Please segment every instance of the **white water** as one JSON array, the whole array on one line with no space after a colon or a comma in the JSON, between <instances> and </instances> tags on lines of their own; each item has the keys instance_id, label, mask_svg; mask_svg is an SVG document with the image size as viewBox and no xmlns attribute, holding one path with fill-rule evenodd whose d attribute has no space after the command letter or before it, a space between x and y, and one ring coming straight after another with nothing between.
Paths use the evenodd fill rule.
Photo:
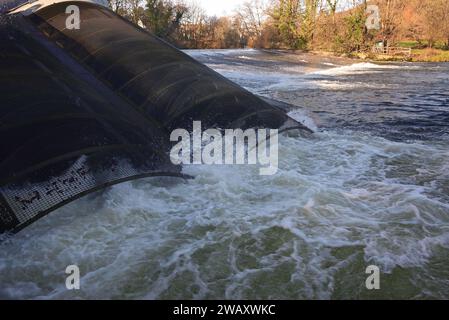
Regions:
<instances>
[{"instance_id":1,"label":"white water","mask_svg":"<svg viewBox=\"0 0 449 320\"><path fill-rule=\"evenodd\" d=\"M361 63L355 63L350 65L337 67L325 70L320 70L313 73L314 74L321 75L336 76L356 74L363 74L381 72L385 69L394 69L401 70L413 68L413 69L420 68L417 66L402 66L383 64L377 64L366 62Z\"/></svg>"},{"instance_id":2,"label":"white water","mask_svg":"<svg viewBox=\"0 0 449 320\"><path fill-rule=\"evenodd\" d=\"M429 152L433 153L432 175L448 175L447 165L448 151L432 147L389 142L383 139L351 134L320 133L311 139L284 137L281 143L281 170L276 176L260 177L256 168L244 166L218 167L187 167L184 172L196 176L196 180L185 182L163 179L150 179L120 185L72 204L29 227L2 248L0 259L1 296L11 298L67 298L71 297L138 298L331 298L336 285L335 276L355 263L378 264L385 273L398 268L424 267L438 249L449 248L449 205L428 195L433 187L404 184L386 176L393 168L388 162L411 157L410 165L420 170ZM82 274L82 291L71 293L64 288L64 270L68 264L79 264ZM417 274L413 281L429 281L425 276Z\"/></svg>"},{"instance_id":3,"label":"white water","mask_svg":"<svg viewBox=\"0 0 449 320\"><path fill-rule=\"evenodd\" d=\"M370 134L345 130L320 131L312 137L283 136L280 141L280 170L276 176L260 177L256 166L187 166L183 172L197 177L190 181L164 178L148 179L122 184L75 202L37 222L1 246L0 255L0 298L227 298L313 298L317 299L374 297L419 298L448 298L449 208L448 199L441 196L440 190L448 187L445 182L449 181L449 150L443 142L393 142ZM365 268L372 263L378 265L383 273L382 290L377 297L364 290ZM81 291L70 292L65 289L65 267L76 263L81 269ZM345 73L378 68L358 65L346 68ZM297 76L280 74L276 77L289 81ZM239 80L244 83L250 76L243 72ZM337 76L342 72L338 67L329 72Z\"/></svg>"},{"instance_id":4,"label":"white water","mask_svg":"<svg viewBox=\"0 0 449 320\"><path fill-rule=\"evenodd\" d=\"M401 69L403 70L420 68L416 66L379 65L371 63L356 63L351 65L337 66L333 63L321 63L328 69L318 69L305 66L285 66L277 68L267 68L263 66L245 65L244 64L237 67L224 63L210 62L209 66L224 76L234 81L239 83L247 89L257 94L266 94L266 92L287 91L293 91L305 89L347 90L359 88L379 88L378 82L374 84L367 81L361 82L354 81L350 82L341 82L338 76L363 75L381 73L385 70L392 70ZM215 55L212 53L193 53L186 51L194 57L203 57L209 54L209 59ZM253 59L246 56L236 57L242 61ZM253 53L255 59L257 59L257 54ZM226 55L220 52L219 56Z\"/></svg>"}]
</instances>

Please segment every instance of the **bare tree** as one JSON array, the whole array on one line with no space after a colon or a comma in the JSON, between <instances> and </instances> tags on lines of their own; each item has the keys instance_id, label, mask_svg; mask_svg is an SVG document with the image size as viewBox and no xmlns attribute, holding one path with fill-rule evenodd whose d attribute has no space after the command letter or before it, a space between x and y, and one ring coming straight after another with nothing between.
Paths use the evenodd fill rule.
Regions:
<instances>
[{"instance_id":1,"label":"bare tree","mask_svg":"<svg viewBox=\"0 0 449 320\"><path fill-rule=\"evenodd\" d=\"M109 7L115 12L121 15L124 15L126 12L126 1L128 0L108 0Z\"/></svg>"},{"instance_id":2,"label":"bare tree","mask_svg":"<svg viewBox=\"0 0 449 320\"><path fill-rule=\"evenodd\" d=\"M378 4L380 9L381 19L381 36L385 46L387 46L394 41L397 35L402 22L403 15L406 1L404 0L379 0Z\"/></svg>"},{"instance_id":3,"label":"bare tree","mask_svg":"<svg viewBox=\"0 0 449 320\"><path fill-rule=\"evenodd\" d=\"M326 0L327 5L329 9L330 15L331 13L332 21L333 25L335 25L335 17L339 1L340 0Z\"/></svg>"},{"instance_id":4,"label":"bare tree","mask_svg":"<svg viewBox=\"0 0 449 320\"><path fill-rule=\"evenodd\" d=\"M433 47L435 41L440 39L444 39L446 45L449 49L449 0L428 0L421 3L420 9L422 10L424 18L424 27L425 35L428 40L429 47Z\"/></svg>"},{"instance_id":5,"label":"bare tree","mask_svg":"<svg viewBox=\"0 0 449 320\"><path fill-rule=\"evenodd\" d=\"M205 37L206 29L205 27L207 23L208 18L203 8L196 3L191 3L188 8L181 23L181 31L183 38L183 40L187 42L189 47L193 47L197 48L202 47L201 43Z\"/></svg>"},{"instance_id":6,"label":"bare tree","mask_svg":"<svg viewBox=\"0 0 449 320\"><path fill-rule=\"evenodd\" d=\"M248 37L251 38L256 39L261 37L263 29L263 23L267 16L267 2L262 0L250 0L245 2L240 6L236 12L236 16L238 17L242 24Z\"/></svg>"}]
</instances>

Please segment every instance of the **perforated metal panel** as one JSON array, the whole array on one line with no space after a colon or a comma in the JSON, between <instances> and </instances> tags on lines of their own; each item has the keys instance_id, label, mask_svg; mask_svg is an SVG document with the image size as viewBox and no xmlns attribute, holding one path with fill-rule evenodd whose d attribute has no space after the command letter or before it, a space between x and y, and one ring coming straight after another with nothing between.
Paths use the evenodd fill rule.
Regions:
<instances>
[{"instance_id":1,"label":"perforated metal panel","mask_svg":"<svg viewBox=\"0 0 449 320\"><path fill-rule=\"evenodd\" d=\"M57 48L46 47L45 38L39 39L40 33L33 33L33 29L26 29L26 21L18 18L0 26L0 147L0 232L16 231L64 204L88 193L113 184L139 177L160 175L181 176L179 167L172 165L168 157L169 145L167 133L151 119L146 118L124 99L117 95Z\"/></svg>"}]
</instances>

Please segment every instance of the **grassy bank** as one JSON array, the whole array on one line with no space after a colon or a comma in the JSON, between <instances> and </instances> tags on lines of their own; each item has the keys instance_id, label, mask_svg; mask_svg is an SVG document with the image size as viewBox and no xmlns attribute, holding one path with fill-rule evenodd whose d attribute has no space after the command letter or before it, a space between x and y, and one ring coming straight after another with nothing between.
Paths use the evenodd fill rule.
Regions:
<instances>
[{"instance_id":1,"label":"grassy bank","mask_svg":"<svg viewBox=\"0 0 449 320\"><path fill-rule=\"evenodd\" d=\"M421 62L449 62L449 50L434 49L430 49L428 48L426 49L413 49L412 52L412 61Z\"/></svg>"},{"instance_id":2,"label":"grassy bank","mask_svg":"<svg viewBox=\"0 0 449 320\"><path fill-rule=\"evenodd\" d=\"M306 51L308 52L318 56L327 57L343 58L347 59L364 60L382 62L402 62L406 61L411 62L449 62L449 50L442 45L435 48L420 48L418 42L408 41L410 42L402 42L398 44L399 47L410 48L412 49L410 57L398 55L395 56L383 54L377 54L369 52L356 52L349 54L340 54L327 50L318 50ZM296 51L299 52L304 53L305 51Z\"/></svg>"},{"instance_id":3,"label":"grassy bank","mask_svg":"<svg viewBox=\"0 0 449 320\"><path fill-rule=\"evenodd\" d=\"M399 55L394 56L390 55L370 53L357 53L353 54L354 57L360 59L376 61L399 61L422 62L449 62L449 50L445 44L437 42L433 48L429 48L423 47L423 44L416 41L402 41L395 46L405 48L411 48L411 56L407 57Z\"/></svg>"},{"instance_id":4,"label":"grassy bank","mask_svg":"<svg viewBox=\"0 0 449 320\"><path fill-rule=\"evenodd\" d=\"M410 48L412 49L411 61L418 62L449 62L449 51L446 43L439 41L435 42L432 48L425 47L423 44L417 41L403 41L397 44L399 47Z\"/></svg>"},{"instance_id":5,"label":"grassy bank","mask_svg":"<svg viewBox=\"0 0 449 320\"><path fill-rule=\"evenodd\" d=\"M398 61L421 62L449 62L449 50L435 49L425 48L427 49L412 49L412 53L410 57L400 56L399 55L395 56L381 54L365 53L359 53L352 55L356 58L365 60L382 61Z\"/></svg>"}]
</instances>

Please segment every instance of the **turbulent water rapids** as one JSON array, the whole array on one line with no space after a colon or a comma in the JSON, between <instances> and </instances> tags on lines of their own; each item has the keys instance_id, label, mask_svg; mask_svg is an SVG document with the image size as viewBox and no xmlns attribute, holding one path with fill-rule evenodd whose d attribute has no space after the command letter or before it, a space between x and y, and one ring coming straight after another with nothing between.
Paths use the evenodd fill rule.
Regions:
<instances>
[{"instance_id":1,"label":"turbulent water rapids","mask_svg":"<svg viewBox=\"0 0 449 320\"><path fill-rule=\"evenodd\" d=\"M279 173L273 176L258 176L258 168L250 166L186 166L183 172L197 177L190 181L163 178L152 178L119 185L75 202L49 215L2 244L0 252L0 298L27 298L224 299L353 299L364 298L449 299L449 64L384 64L362 63L314 56L252 50L187 51L190 55L253 92L299 106L291 115L318 130L312 137L281 136ZM81 273L81 291L67 291L65 287L65 267L74 264L79 265ZM365 286L365 268L376 264L381 270L381 291L368 291Z\"/></svg>"}]
</instances>

